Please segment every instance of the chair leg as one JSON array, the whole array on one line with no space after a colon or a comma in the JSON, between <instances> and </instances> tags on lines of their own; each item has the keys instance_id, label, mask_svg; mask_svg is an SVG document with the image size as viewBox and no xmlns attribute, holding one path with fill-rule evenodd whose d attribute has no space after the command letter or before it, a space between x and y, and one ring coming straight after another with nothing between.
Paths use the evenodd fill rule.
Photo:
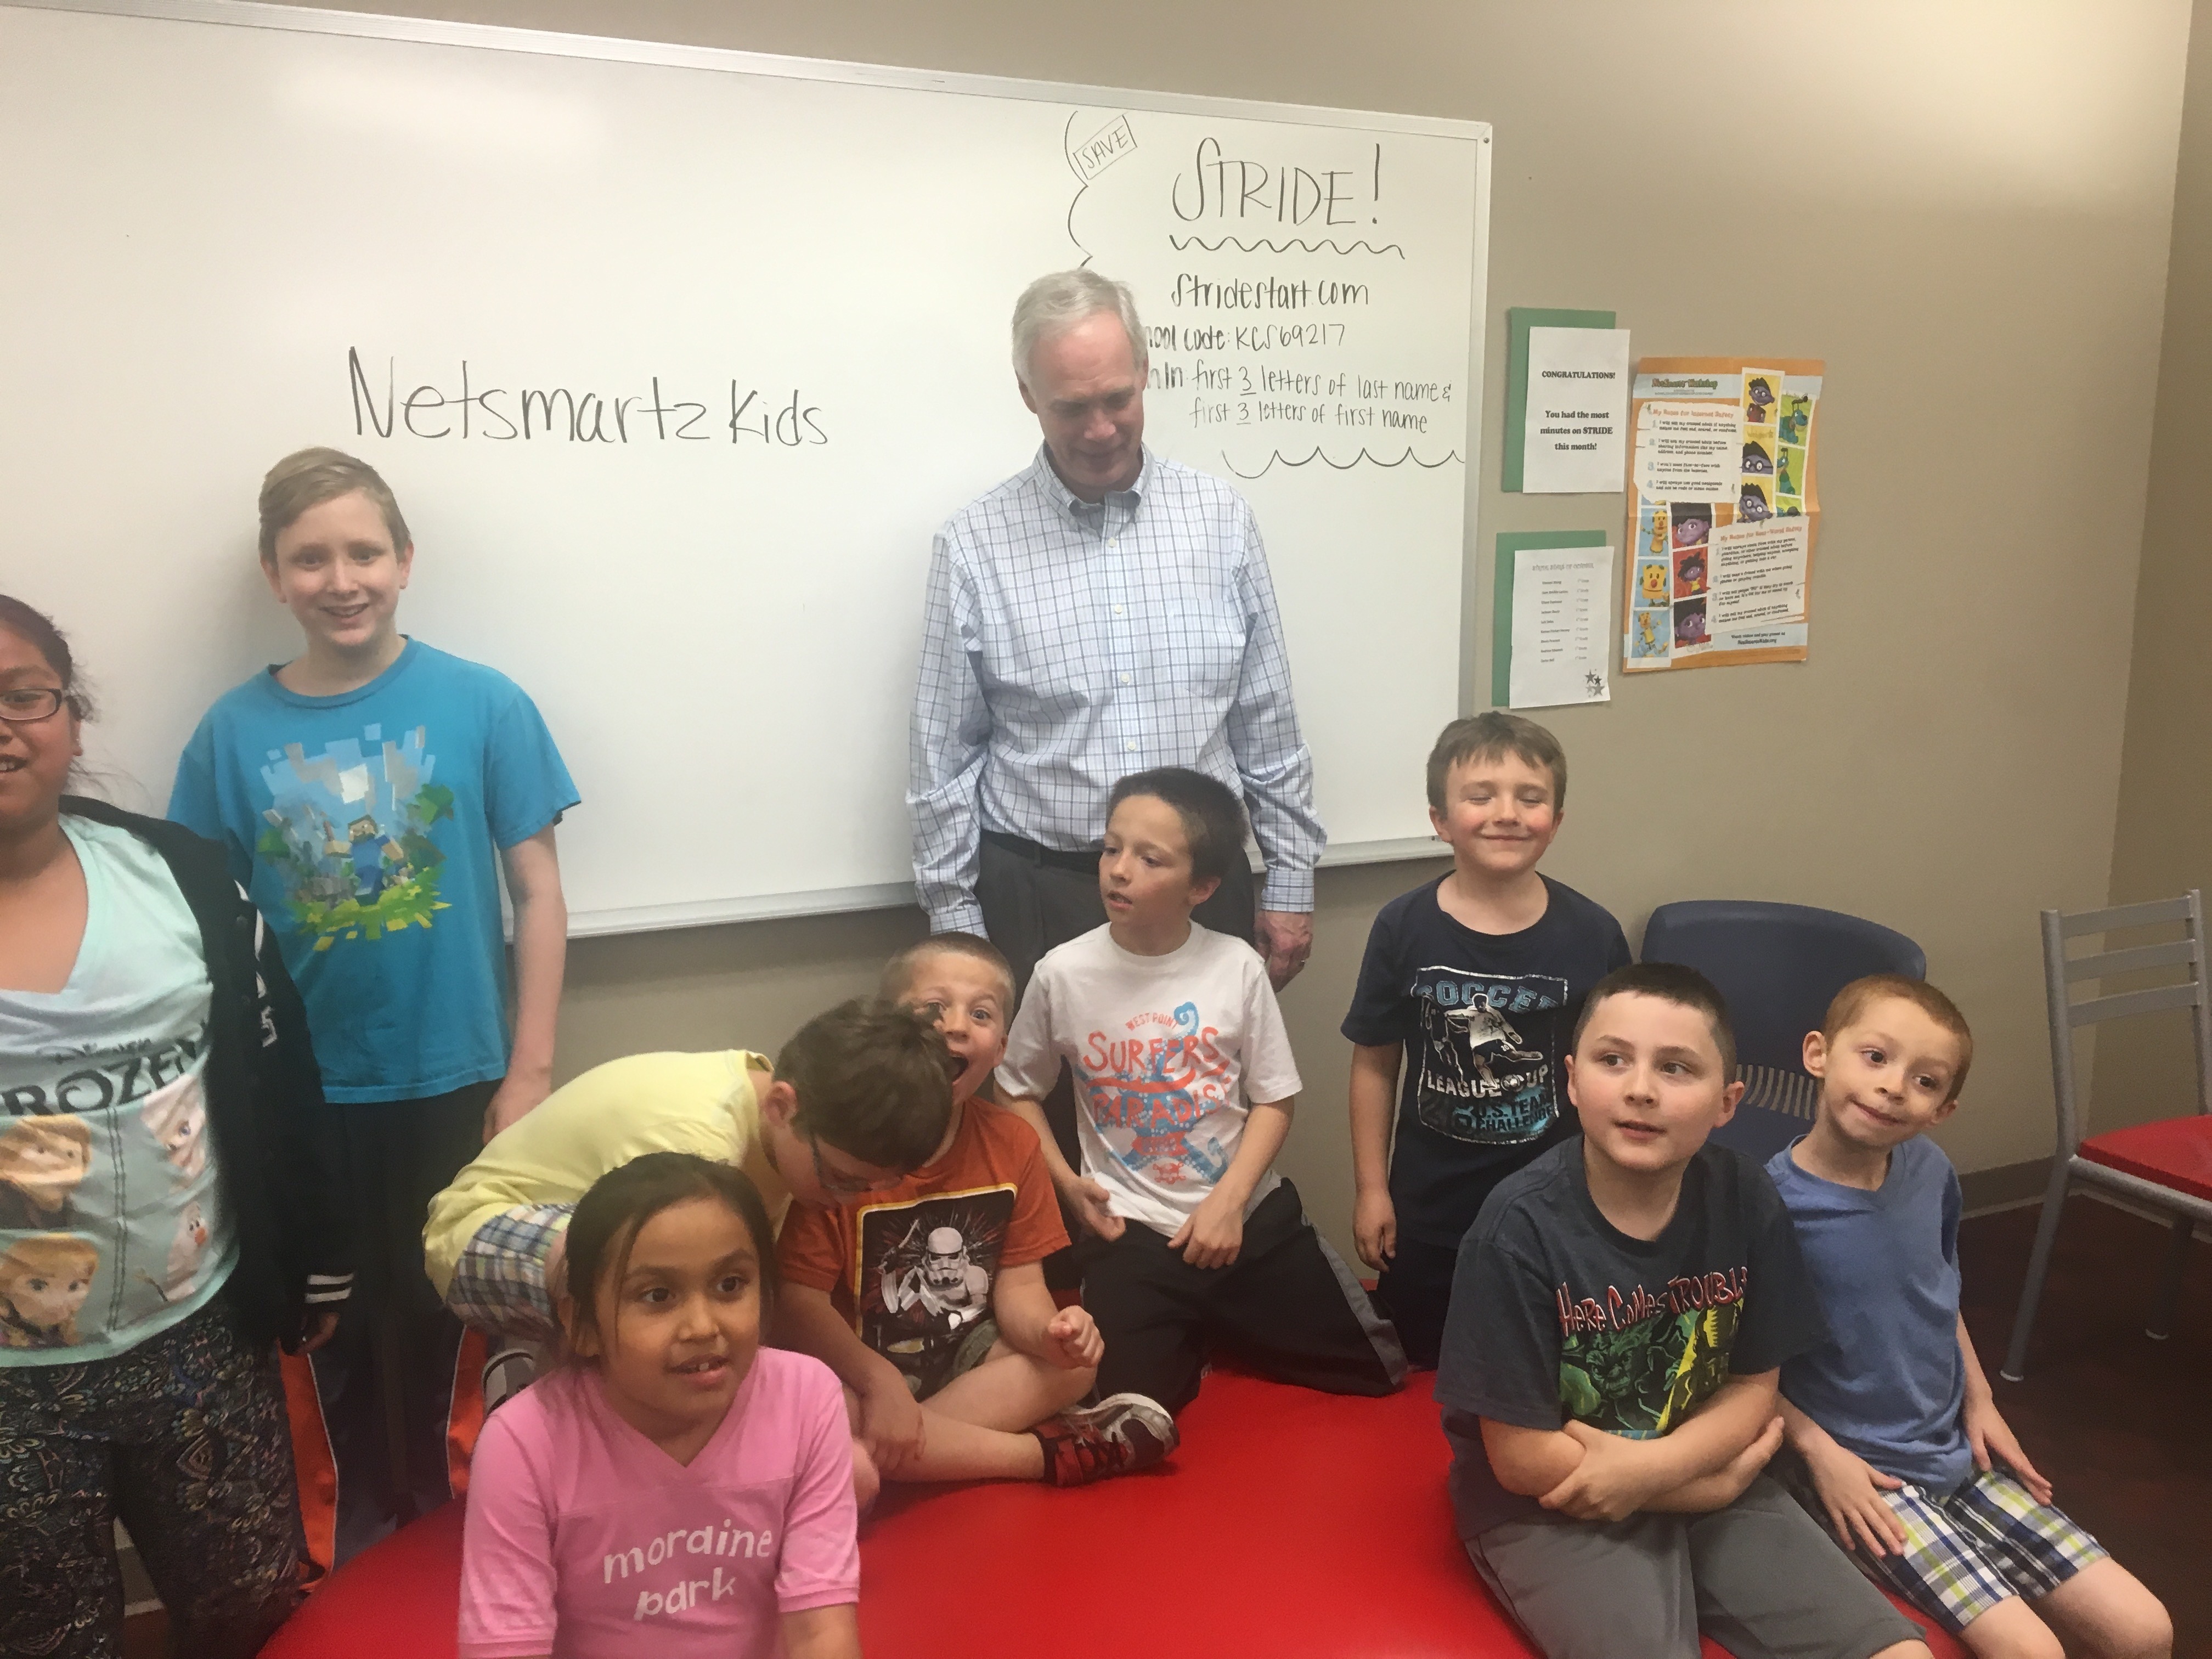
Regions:
<instances>
[{"instance_id":1,"label":"chair leg","mask_svg":"<svg viewBox=\"0 0 2212 1659\"><path fill-rule=\"evenodd\" d=\"M2023 1381L2026 1354L2070 1181L2070 1159L2062 1156L2054 1162L2017 1311L2011 1340L2001 1375L2006 1381L2016 1382Z\"/></svg>"},{"instance_id":2,"label":"chair leg","mask_svg":"<svg viewBox=\"0 0 2212 1659\"><path fill-rule=\"evenodd\" d=\"M2178 1304L2185 1259L2193 1231L2193 1220L2186 1215L2174 1218L2172 1235L2160 1276L2146 1335L2155 1340L2166 1340L2170 1335Z\"/></svg>"}]
</instances>

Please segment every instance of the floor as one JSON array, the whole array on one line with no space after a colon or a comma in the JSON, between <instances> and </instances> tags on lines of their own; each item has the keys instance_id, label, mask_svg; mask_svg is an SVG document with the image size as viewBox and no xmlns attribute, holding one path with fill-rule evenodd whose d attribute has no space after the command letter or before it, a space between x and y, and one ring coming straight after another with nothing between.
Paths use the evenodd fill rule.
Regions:
<instances>
[{"instance_id":1,"label":"floor","mask_svg":"<svg viewBox=\"0 0 2212 1659\"><path fill-rule=\"evenodd\" d=\"M2154 1275L2169 1237L2165 1227L2080 1195L2069 1201L2022 1383L1994 1381L1999 1407L2056 1492L2055 1499L2167 1604L2176 1628L2175 1659L2212 1659L2212 1244L2200 1239L2191 1249L2174 1336L2158 1343L2143 1334ZM2008 1342L2039 1209L2030 1206L1972 1218L1961 1225L1960 1249L1968 1329L1993 1380Z\"/></svg>"},{"instance_id":2,"label":"floor","mask_svg":"<svg viewBox=\"0 0 2212 1659\"><path fill-rule=\"evenodd\" d=\"M1999 1403L2066 1508L2166 1602L2176 1623L2175 1659L2212 1659L2212 1244L2197 1243L2185 1280L2181 1311L2172 1340L2154 1343L2142 1333L2152 1281L2167 1237L2159 1224L2078 1196L2069 1203L2024 1382L1996 1382ZM1970 1218L1960 1230L1967 1322L1985 1365L1994 1376L2006 1344L2038 1212L2028 1207ZM163 1651L164 1618L157 1612L130 1621L125 1659L154 1659Z\"/></svg>"}]
</instances>

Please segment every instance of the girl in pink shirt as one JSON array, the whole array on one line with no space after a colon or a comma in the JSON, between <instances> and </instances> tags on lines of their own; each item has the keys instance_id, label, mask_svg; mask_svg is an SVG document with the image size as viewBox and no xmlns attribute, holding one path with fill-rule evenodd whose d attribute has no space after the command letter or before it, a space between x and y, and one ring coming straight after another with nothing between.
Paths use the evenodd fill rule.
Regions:
<instances>
[{"instance_id":1,"label":"girl in pink shirt","mask_svg":"<svg viewBox=\"0 0 2212 1659\"><path fill-rule=\"evenodd\" d=\"M777 1289L773 1232L758 1193L738 1170L681 1152L654 1152L609 1172L580 1201L568 1235L568 1284L590 1290L561 1305L571 1363L507 1403L487 1423L474 1457L465 1522L459 1650L461 1659L599 1659L605 1656L768 1659L780 1650L793 1659L858 1659L858 1557L849 1437L840 1384L816 1359L759 1346Z\"/></svg>"}]
</instances>

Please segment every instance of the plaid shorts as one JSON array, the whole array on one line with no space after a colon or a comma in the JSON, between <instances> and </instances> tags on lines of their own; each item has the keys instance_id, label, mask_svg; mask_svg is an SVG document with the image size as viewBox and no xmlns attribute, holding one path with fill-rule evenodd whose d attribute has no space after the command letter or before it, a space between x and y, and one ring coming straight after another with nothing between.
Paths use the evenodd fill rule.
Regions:
<instances>
[{"instance_id":1,"label":"plaid shorts","mask_svg":"<svg viewBox=\"0 0 2212 1659\"><path fill-rule=\"evenodd\" d=\"M1948 1497L1910 1483L1881 1495L1908 1534L1904 1553L1871 1557L1862 1545L1850 1553L1863 1571L1958 1636L1975 1620L2011 1597L2040 1598L2108 1553L2092 1535L2054 1506L2039 1504L2011 1474L1996 1469L1977 1473ZM1825 1510L1808 1484L1791 1487L1826 1529Z\"/></svg>"},{"instance_id":2,"label":"plaid shorts","mask_svg":"<svg viewBox=\"0 0 2212 1659\"><path fill-rule=\"evenodd\" d=\"M553 1244L563 1237L576 1206L570 1203L509 1207L483 1224L462 1251L446 1297L447 1307L465 1323L505 1336L544 1343L557 1335L557 1319L545 1285L545 1264Z\"/></svg>"}]
</instances>

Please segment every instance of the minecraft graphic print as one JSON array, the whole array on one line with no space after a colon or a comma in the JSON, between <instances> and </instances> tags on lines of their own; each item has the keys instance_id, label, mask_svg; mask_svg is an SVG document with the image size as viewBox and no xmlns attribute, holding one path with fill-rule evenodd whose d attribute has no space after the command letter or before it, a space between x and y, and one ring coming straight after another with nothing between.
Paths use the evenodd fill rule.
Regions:
<instances>
[{"instance_id":1,"label":"minecraft graphic print","mask_svg":"<svg viewBox=\"0 0 2212 1659\"><path fill-rule=\"evenodd\" d=\"M1015 1204L1016 1188L1012 1183L865 1206L858 1215L854 1291L859 1334L867 1346L890 1361L921 1394L931 1393L946 1379L944 1374L991 1311L991 1298Z\"/></svg>"},{"instance_id":2,"label":"minecraft graphic print","mask_svg":"<svg viewBox=\"0 0 2212 1659\"><path fill-rule=\"evenodd\" d=\"M1418 969L1412 988L1418 1002L1421 1034L1419 1070L1413 1103L1421 1124L1455 1140L1508 1146L1536 1140L1559 1115L1555 1081L1555 1020L1523 1018L1562 1008L1569 996L1566 979L1547 975L1483 975L1445 966Z\"/></svg>"},{"instance_id":3,"label":"minecraft graphic print","mask_svg":"<svg viewBox=\"0 0 2212 1659\"><path fill-rule=\"evenodd\" d=\"M446 856L434 839L438 824L454 818L453 791L433 781L436 757L427 750L427 728L418 725L395 741L384 738L380 725L368 725L360 738L333 740L313 758L296 743L270 752L260 774L272 797L256 848L258 857L281 873L287 902L300 932L313 936L315 951L326 951L341 940L369 939L409 927L431 927L435 912L449 907L439 896L440 868Z\"/></svg>"}]
</instances>

